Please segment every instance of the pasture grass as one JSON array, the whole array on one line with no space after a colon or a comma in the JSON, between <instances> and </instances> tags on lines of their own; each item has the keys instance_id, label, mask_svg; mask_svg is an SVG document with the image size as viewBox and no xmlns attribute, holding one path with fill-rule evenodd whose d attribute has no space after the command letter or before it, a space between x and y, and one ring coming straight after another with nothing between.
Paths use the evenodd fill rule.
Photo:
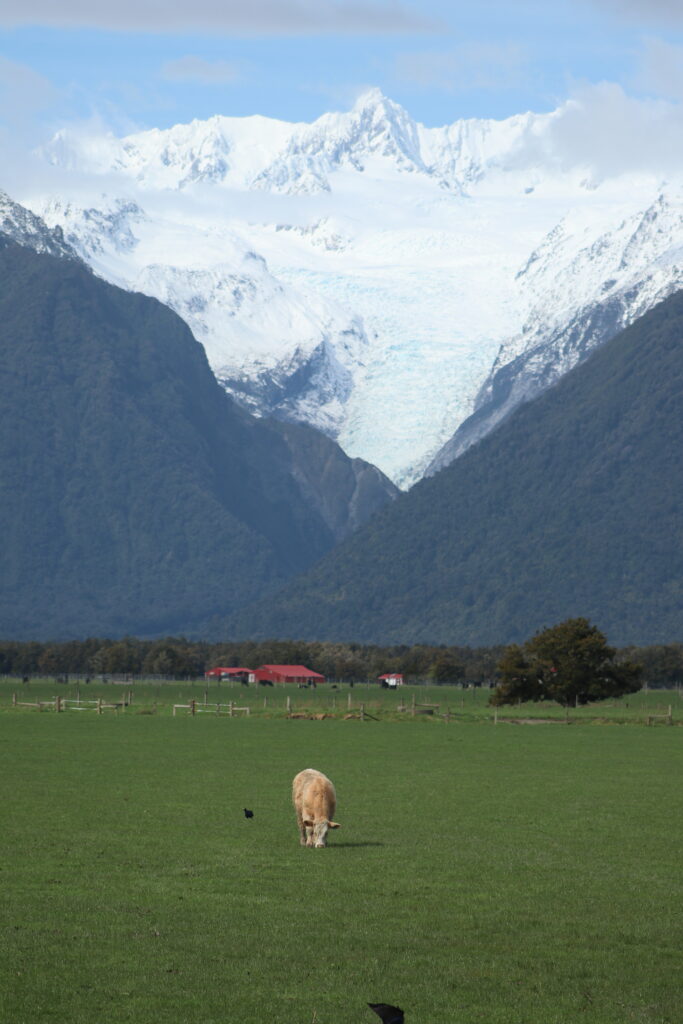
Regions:
<instances>
[{"instance_id":1,"label":"pasture grass","mask_svg":"<svg viewBox=\"0 0 683 1024\"><path fill-rule=\"evenodd\" d=\"M314 690L293 685L269 687L246 687L233 683L198 680L175 682L138 679L126 684L105 683L97 677L89 684L74 679L62 685L51 678L32 679L28 685L15 678L0 678L0 711L27 712L32 709L11 706L14 693L18 702L52 701L56 695L72 701L78 697L93 702L100 698L107 704L121 704L131 690L134 701L125 713L172 715L174 704L186 704L195 699L198 708L221 706L220 716L228 716L228 702L249 707L251 716L273 719L287 717L288 703L292 714L324 714L331 718L342 719L349 714L358 716L362 704L366 713L386 721L401 721L411 718L412 703L434 706L433 720L442 720L447 712L450 722L493 722L494 710L489 703L491 692L487 687L467 688L452 685L432 686L404 686L395 691L382 689L376 684L324 684ZM674 723L683 724L683 689L644 689L637 693L581 707L566 709L552 701L497 708L498 723L507 723L550 721L574 724L643 724L649 715L664 715L672 707ZM418 713L416 717L425 720L433 716ZM180 716L188 713L182 709L176 713Z\"/></svg>"},{"instance_id":2,"label":"pasture grass","mask_svg":"<svg viewBox=\"0 0 683 1024\"><path fill-rule=\"evenodd\" d=\"M405 1008L407 1024L442 1021L466 1024L678 1024L683 1017L680 984L681 731L676 728L493 728L475 723L311 721L137 715L11 713L0 716L0 770L3 825L0 839L0 1020L18 1024L215 1024L227 1022L290 1024L373 1024L366 1002L391 1001ZM322 769L337 783L339 829L326 851L300 848L290 799L292 775L308 765ZM253 821L243 818L244 805L254 810Z\"/></svg>"}]
</instances>

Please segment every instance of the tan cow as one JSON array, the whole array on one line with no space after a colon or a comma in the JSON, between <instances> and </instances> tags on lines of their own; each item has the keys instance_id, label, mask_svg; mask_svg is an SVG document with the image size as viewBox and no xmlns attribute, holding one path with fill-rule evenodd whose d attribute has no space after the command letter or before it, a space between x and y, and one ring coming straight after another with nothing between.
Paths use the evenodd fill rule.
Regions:
<instances>
[{"instance_id":1,"label":"tan cow","mask_svg":"<svg viewBox=\"0 0 683 1024\"><path fill-rule=\"evenodd\" d=\"M326 846L328 828L340 828L339 824L331 820L335 812L336 804L336 792L333 784L324 774L314 769L305 769L297 774L293 781L292 795L300 836L300 842L302 846L321 848Z\"/></svg>"}]
</instances>

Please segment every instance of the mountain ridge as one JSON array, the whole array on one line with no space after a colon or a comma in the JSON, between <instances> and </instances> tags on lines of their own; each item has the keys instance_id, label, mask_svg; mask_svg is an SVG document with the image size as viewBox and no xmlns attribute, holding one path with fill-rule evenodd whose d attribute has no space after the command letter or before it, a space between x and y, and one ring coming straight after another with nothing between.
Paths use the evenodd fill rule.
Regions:
<instances>
[{"instance_id":1,"label":"mountain ridge","mask_svg":"<svg viewBox=\"0 0 683 1024\"><path fill-rule=\"evenodd\" d=\"M288 441L279 424L253 418L229 398L213 378L203 349L180 318L156 299L122 290L96 277L80 260L50 255L0 234L0 363L4 396L0 414L0 529L4 542L0 551L0 619L4 636L10 639L188 632L233 605L264 592L313 561L396 492L373 467L353 464L331 440L307 429L307 441ZM308 478L304 489L299 461L306 445L315 446L327 474Z\"/></svg>"}]
</instances>

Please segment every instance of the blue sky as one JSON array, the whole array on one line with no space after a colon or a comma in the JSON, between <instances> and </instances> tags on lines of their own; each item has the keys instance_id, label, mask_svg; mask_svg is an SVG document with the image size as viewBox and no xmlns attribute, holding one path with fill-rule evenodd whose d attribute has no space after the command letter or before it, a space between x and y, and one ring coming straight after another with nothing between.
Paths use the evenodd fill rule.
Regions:
<instances>
[{"instance_id":1,"label":"blue sky","mask_svg":"<svg viewBox=\"0 0 683 1024\"><path fill-rule=\"evenodd\" d=\"M96 0L2 0L0 7L0 122L5 136L33 146L65 123L91 119L120 135L139 128L162 127L218 113L237 116L258 113L287 120L311 120L328 110L346 110L366 87L377 86L426 125L439 125L464 117L503 117L527 110L550 111L575 94L608 82L639 105L664 103L679 107L683 98L683 0L517 0L480 0L474 3L400 0L124 0L104 5Z\"/></svg>"}]
</instances>

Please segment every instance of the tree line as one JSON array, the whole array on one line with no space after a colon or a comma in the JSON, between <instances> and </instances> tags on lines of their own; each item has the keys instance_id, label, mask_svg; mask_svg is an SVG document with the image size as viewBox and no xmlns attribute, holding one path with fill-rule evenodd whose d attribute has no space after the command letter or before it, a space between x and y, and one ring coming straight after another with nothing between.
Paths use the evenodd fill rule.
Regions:
<instances>
[{"instance_id":1,"label":"tree line","mask_svg":"<svg viewBox=\"0 0 683 1024\"><path fill-rule=\"evenodd\" d=\"M329 679L358 682L375 679L383 673L398 672L413 681L489 683L494 678L496 662L503 648L479 648L396 645L388 647L350 643L279 641L209 643L174 637L152 640L127 637L117 640L91 638L83 641L49 642L0 642L0 674L25 675L110 675L159 676L177 679L202 677L207 670L217 666L255 668L263 664L303 664Z\"/></svg>"},{"instance_id":2,"label":"tree line","mask_svg":"<svg viewBox=\"0 0 683 1024\"><path fill-rule=\"evenodd\" d=\"M93 638L60 642L0 642L0 673L19 676L102 675L158 676L177 679L202 677L208 669L218 666L255 668L263 664L303 664L329 679L352 682L374 680L383 673L402 672L407 682L462 683L491 686L500 682L508 648L501 646L487 647L408 645L381 646L350 643L280 641L210 643L174 637L150 640L126 637L122 639ZM642 680L652 686L671 686L683 681L683 643L623 648L615 651L613 659L616 664L636 662L642 667Z\"/></svg>"}]
</instances>

